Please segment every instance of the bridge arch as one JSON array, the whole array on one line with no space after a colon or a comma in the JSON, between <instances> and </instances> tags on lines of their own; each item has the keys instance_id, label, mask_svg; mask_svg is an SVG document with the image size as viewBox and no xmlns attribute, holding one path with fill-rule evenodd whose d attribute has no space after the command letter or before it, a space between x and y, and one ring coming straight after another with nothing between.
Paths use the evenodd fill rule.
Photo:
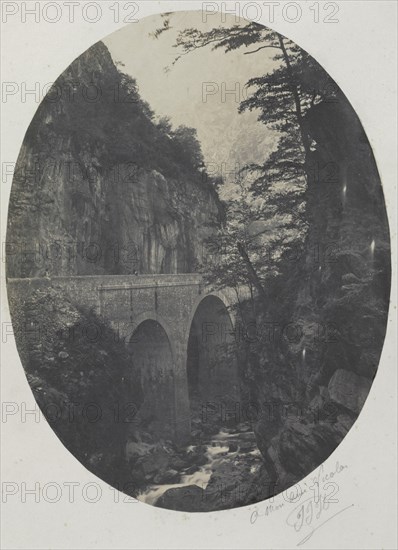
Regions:
<instances>
[{"instance_id":1,"label":"bridge arch","mask_svg":"<svg viewBox=\"0 0 398 550\"><path fill-rule=\"evenodd\" d=\"M129 350L132 343L133 337L137 330L141 324L147 321L153 321L159 324L162 328L166 334L170 344L173 360L175 361L177 353L175 343L175 339L173 330L169 322L165 318L154 311L145 311L140 314L134 317L134 322L130 325L126 331L125 342Z\"/></svg>"},{"instance_id":2,"label":"bridge arch","mask_svg":"<svg viewBox=\"0 0 398 550\"><path fill-rule=\"evenodd\" d=\"M175 411L174 404L175 400L174 371L176 360L175 349L172 334L166 322L157 315L147 312L137 317L134 323L134 327L130 332L126 344L131 356L132 366L135 376L139 375L143 396L143 400L136 418L140 431L145 431L154 436L173 438L175 433Z\"/></svg>"},{"instance_id":3,"label":"bridge arch","mask_svg":"<svg viewBox=\"0 0 398 550\"><path fill-rule=\"evenodd\" d=\"M200 294L193 303L187 325L186 336L186 340L188 340L189 335L193 319L199 306L207 297L211 297L218 298L228 312L231 322L233 328L235 329L236 321L236 315L233 309L235 302L231 298L226 291L219 290L206 293Z\"/></svg>"},{"instance_id":4,"label":"bridge arch","mask_svg":"<svg viewBox=\"0 0 398 550\"><path fill-rule=\"evenodd\" d=\"M186 362L187 382L191 415L191 423L193 428L207 422L203 417L203 412L210 403L212 408L210 421L215 425L222 426L225 422L225 411L235 407L240 395L235 335L235 319L230 310L230 303L224 294L214 292L199 297L194 306L187 331L186 342Z\"/></svg>"}]
</instances>

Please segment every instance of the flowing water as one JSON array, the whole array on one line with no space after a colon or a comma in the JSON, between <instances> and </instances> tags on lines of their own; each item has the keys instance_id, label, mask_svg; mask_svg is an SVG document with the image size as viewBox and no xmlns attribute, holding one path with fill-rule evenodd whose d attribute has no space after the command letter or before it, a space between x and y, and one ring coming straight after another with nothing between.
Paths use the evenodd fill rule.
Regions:
<instances>
[{"instance_id":1,"label":"flowing water","mask_svg":"<svg viewBox=\"0 0 398 550\"><path fill-rule=\"evenodd\" d=\"M205 489L216 466L222 462L232 462L238 457L244 460L246 456L250 460L251 466L250 472L254 474L262 463L260 452L256 445L254 433L250 431L242 432L229 432L222 430L213 436L205 443L206 449L205 455L208 461L203 465L197 467L197 470L192 473L187 474L182 471L179 483L155 485L149 487L136 498L141 501L148 504L154 505L162 494L164 494L168 489L184 487L192 485L196 485L203 489ZM189 452L193 452L197 446L191 445L185 449Z\"/></svg>"}]
</instances>

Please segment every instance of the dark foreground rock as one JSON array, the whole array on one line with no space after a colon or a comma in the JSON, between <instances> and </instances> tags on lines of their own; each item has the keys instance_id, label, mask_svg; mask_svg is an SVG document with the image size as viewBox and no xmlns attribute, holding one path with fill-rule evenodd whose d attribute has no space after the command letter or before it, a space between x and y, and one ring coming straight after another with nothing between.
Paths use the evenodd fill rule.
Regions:
<instances>
[{"instance_id":1,"label":"dark foreground rock","mask_svg":"<svg viewBox=\"0 0 398 550\"><path fill-rule=\"evenodd\" d=\"M203 490L196 485L190 485L184 487L172 488L168 490L160 497L156 503L156 507L164 508L177 511L196 512L202 511L203 507Z\"/></svg>"},{"instance_id":2,"label":"dark foreground rock","mask_svg":"<svg viewBox=\"0 0 398 550\"><path fill-rule=\"evenodd\" d=\"M371 385L371 381L365 377L359 376L352 372L342 369L338 369L332 377L329 383L328 388L331 399L355 413L359 414L364 404L370 390Z\"/></svg>"}]
</instances>

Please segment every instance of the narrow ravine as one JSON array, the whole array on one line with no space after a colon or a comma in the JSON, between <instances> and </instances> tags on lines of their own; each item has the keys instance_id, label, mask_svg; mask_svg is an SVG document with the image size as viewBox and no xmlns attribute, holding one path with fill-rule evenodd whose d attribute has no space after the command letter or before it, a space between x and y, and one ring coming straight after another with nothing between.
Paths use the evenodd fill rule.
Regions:
<instances>
[{"instance_id":1,"label":"narrow ravine","mask_svg":"<svg viewBox=\"0 0 398 550\"><path fill-rule=\"evenodd\" d=\"M187 455L195 453L199 447L205 446L205 455L207 462L193 470L192 466L182 469L179 481L167 484L154 484L149 486L141 493L136 497L141 501L147 504L155 505L161 496L170 489L177 489L187 487L196 486L204 491L207 487L212 476L216 470L223 466L230 465L250 467L250 473L255 474L262 464L261 455L256 445L254 433L251 431L234 431L223 428L216 435L210 436L207 442L196 445L190 445L185 448L185 452ZM231 484L234 482L231 476Z\"/></svg>"}]
</instances>

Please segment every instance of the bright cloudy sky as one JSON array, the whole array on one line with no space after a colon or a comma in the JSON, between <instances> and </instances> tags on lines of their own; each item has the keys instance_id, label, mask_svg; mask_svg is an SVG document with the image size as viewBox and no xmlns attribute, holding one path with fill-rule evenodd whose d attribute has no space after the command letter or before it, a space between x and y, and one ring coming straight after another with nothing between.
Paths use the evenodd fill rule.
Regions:
<instances>
[{"instance_id":1,"label":"bright cloudy sky","mask_svg":"<svg viewBox=\"0 0 398 550\"><path fill-rule=\"evenodd\" d=\"M274 143L274 136L258 121L255 113L238 114L238 98L235 93L222 95L222 89L235 90L241 95L245 93L244 86L250 77L258 76L272 70L274 63L271 58L270 50L266 49L252 55L243 55L244 49L225 54L223 50L211 51L210 47L200 49L180 59L167 73L163 68L171 63L179 51L173 46L179 30L192 27L205 31L223 24L218 16L210 17L207 23L202 22L202 12L176 12L171 19L172 30L162 33L158 39L148 36L164 23L160 15L148 17L137 23L131 24L104 39L115 62L120 61L126 66L122 69L136 78L142 98L147 101L158 116L169 116L174 127L182 124L196 128L205 158L211 172L220 170L224 162L224 171L233 171L236 163L240 166L247 162L262 162L269 153ZM208 91L219 90L203 102L203 94L207 86ZM228 26L236 22L232 16L224 25Z\"/></svg>"}]
</instances>

